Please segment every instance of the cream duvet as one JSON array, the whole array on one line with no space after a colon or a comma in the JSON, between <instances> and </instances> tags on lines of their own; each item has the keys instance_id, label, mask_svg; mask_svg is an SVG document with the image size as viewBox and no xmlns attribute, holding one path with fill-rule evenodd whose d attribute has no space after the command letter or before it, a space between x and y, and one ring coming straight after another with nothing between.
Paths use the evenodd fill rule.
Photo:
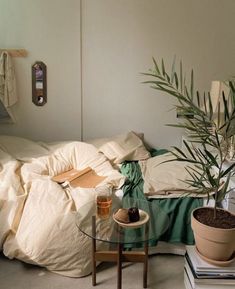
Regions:
<instances>
[{"instance_id":1,"label":"cream duvet","mask_svg":"<svg viewBox=\"0 0 235 289\"><path fill-rule=\"evenodd\" d=\"M114 170L104 155L100 154L94 146L85 143L75 142L44 148L37 144L21 144L10 146L0 136L0 245L5 255L10 258L16 258L26 262L45 267L51 271L71 277L79 277L91 273L91 240L80 232L76 225L79 209L84 204L95 199L95 190L78 188L74 189L64 189L58 184L51 180L53 176L73 168L81 170L89 166L98 174L107 177L103 182L107 183L115 189L119 188L124 183L124 178L118 171ZM8 142L12 143L15 138L9 138ZM100 246L105 246L101 242Z\"/></svg>"}]
</instances>

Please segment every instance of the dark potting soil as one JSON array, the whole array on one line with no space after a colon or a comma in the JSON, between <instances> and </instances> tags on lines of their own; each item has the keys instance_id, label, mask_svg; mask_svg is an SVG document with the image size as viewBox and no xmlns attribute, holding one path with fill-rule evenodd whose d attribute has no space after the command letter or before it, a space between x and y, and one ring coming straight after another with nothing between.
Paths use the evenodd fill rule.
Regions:
<instances>
[{"instance_id":1,"label":"dark potting soil","mask_svg":"<svg viewBox=\"0 0 235 289\"><path fill-rule=\"evenodd\" d=\"M216 210L216 218L214 218L214 209L203 208L199 208L201 209L194 212L194 217L200 222L206 225L217 228L226 229L230 229L235 228L235 216L226 211L222 210Z\"/></svg>"}]
</instances>

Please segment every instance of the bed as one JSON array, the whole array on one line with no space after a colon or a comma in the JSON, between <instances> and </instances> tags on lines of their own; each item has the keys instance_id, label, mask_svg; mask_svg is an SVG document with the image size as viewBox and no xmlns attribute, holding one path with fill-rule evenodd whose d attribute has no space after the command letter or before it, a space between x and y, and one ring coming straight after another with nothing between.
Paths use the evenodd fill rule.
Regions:
<instances>
[{"instance_id":1,"label":"bed","mask_svg":"<svg viewBox=\"0 0 235 289\"><path fill-rule=\"evenodd\" d=\"M169 228L162 238L163 242L178 244L193 244L194 240L190 224L190 214L193 209L202 205L202 199L193 197L181 198L177 196L149 197L146 193L146 182L143 168L147 161L165 154L166 150L154 150L150 152L146 149L140 136L132 132L117 136L111 139L93 140L88 143L76 142L40 143L17 137L5 136L0 136L0 246L6 256L12 259L16 258L25 262L42 266L56 273L71 277L80 277L91 273L91 258L87 253L91 248L90 240L77 229L75 219L76 213L83 204L91 200L95 200L95 190L80 188L73 189L69 188L65 189L52 180L53 176L73 168L81 170L88 166L95 170L97 174L106 177L104 182L113 188L113 192L121 192L122 202L128 196L139 198L148 198L149 202L156 202L168 214L171 221ZM149 244L155 248L158 239ZM100 246L105 246L101 242Z\"/></svg>"}]
</instances>

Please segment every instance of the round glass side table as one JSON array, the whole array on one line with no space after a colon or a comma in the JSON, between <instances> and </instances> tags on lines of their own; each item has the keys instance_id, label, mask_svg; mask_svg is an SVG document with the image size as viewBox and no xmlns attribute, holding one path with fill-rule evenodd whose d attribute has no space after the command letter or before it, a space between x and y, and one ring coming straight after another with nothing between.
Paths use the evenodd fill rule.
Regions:
<instances>
[{"instance_id":1,"label":"round glass side table","mask_svg":"<svg viewBox=\"0 0 235 289\"><path fill-rule=\"evenodd\" d=\"M147 222L137 227L133 227L136 223L132 223L128 226L122 226L114 220L113 215L117 210L117 206L112 207L110 215L105 219L100 218L97 214L96 209L96 202L91 202L87 203L80 208L77 214L76 221L77 226L81 232L91 238L92 244L92 283L94 287L96 284L96 261L117 262L117 288L121 289L122 285L122 262L140 262L144 264L143 269L143 288L147 288L148 255L148 247L149 241L156 241L167 231L169 224L169 219L167 214L157 205L153 202L148 201L144 199L125 198L125 206L120 206L124 208L136 207L148 214L149 217ZM116 246L117 250L110 250L104 251L96 250L96 241L106 242L112 244L112 247ZM128 246L136 248L141 246L143 247L143 251L137 250L125 250Z\"/></svg>"}]
</instances>

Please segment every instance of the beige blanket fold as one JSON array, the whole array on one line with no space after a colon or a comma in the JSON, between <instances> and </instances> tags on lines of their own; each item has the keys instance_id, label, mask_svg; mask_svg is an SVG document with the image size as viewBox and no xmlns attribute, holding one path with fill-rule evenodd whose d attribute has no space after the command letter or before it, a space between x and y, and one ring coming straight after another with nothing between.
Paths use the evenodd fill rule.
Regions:
<instances>
[{"instance_id":1,"label":"beige blanket fold","mask_svg":"<svg viewBox=\"0 0 235 289\"><path fill-rule=\"evenodd\" d=\"M8 235L16 230L20 221L22 210L27 196L20 181L20 177L18 173L21 167L21 163L5 152L0 149L0 251Z\"/></svg>"}]
</instances>

